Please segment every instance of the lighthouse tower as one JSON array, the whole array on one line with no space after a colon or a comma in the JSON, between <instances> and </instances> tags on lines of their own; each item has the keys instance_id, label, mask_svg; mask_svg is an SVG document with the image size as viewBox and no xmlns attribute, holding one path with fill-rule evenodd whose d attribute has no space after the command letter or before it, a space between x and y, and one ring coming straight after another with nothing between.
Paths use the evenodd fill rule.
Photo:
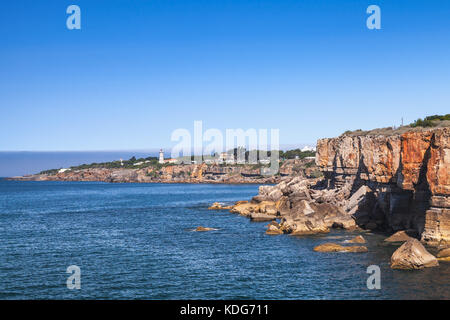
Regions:
<instances>
[{"instance_id":1,"label":"lighthouse tower","mask_svg":"<svg viewBox=\"0 0 450 320\"><path fill-rule=\"evenodd\" d=\"M159 162L160 164L164 164L164 154L162 149L160 149L159 156Z\"/></svg>"}]
</instances>

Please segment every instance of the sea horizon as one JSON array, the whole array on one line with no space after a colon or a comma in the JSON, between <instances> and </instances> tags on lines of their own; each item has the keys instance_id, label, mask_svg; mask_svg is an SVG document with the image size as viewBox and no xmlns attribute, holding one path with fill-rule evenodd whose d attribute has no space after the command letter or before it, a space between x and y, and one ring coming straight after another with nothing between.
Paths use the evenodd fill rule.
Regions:
<instances>
[{"instance_id":1,"label":"sea horizon","mask_svg":"<svg viewBox=\"0 0 450 320\"><path fill-rule=\"evenodd\" d=\"M0 176L7 177L21 176L26 175L35 174L45 170L66 168L85 164L114 161L122 159L127 160L134 156L137 158L158 157L160 149L163 149L165 155L170 156L170 147L158 148L127 150L92 150L82 151L84 150L66 151L0 151ZM298 144L280 144L280 150L284 150L300 148L307 146L315 146L315 143L308 144L306 143L300 143ZM199 154L193 150L192 154Z\"/></svg>"}]
</instances>

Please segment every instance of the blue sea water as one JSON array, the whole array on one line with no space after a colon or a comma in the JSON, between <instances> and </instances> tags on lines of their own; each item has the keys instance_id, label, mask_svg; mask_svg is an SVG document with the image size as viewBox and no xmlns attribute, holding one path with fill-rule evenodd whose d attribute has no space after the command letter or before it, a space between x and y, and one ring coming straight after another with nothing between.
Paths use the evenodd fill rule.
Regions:
<instances>
[{"instance_id":1,"label":"blue sea water","mask_svg":"<svg viewBox=\"0 0 450 320\"><path fill-rule=\"evenodd\" d=\"M137 158L145 158L151 156L158 156L158 150L147 150L146 152L140 151L57 151L49 152L5 151L0 151L0 177L8 177L38 173L44 170L66 168L83 164L97 162L107 162L122 159L126 160L134 156Z\"/></svg>"},{"instance_id":2,"label":"blue sea water","mask_svg":"<svg viewBox=\"0 0 450 320\"><path fill-rule=\"evenodd\" d=\"M340 243L355 235L344 231L336 231L324 236L296 237L286 235L272 236L264 234L266 223L254 223L243 217L224 211L211 211L206 208L214 201L227 202L248 199L257 193L257 185L115 184L89 182L20 182L0 180L0 299L422 299L450 299L450 264L442 262L439 267L416 271L399 271L389 269L389 259L396 247L383 245L384 235L364 234L368 242L369 253L316 253L312 248L320 243L332 241ZM366 286L368 265L379 265L381 269L381 290L369 290ZM81 268L81 290L71 290L66 287L67 269L72 264ZM199 225L218 229L210 232L192 232Z\"/></svg>"}]
</instances>

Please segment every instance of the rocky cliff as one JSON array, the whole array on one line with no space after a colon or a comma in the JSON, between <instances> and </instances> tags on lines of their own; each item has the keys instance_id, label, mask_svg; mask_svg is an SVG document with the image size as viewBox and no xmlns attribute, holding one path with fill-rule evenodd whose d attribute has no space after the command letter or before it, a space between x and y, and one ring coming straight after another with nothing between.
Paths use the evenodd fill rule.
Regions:
<instances>
[{"instance_id":1,"label":"rocky cliff","mask_svg":"<svg viewBox=\"0 0 450 320\"><path fill-rule=\"evenodd\" d=\"M343 194L342 200L347 199L363 187L358 204L352 212L358 224L371 229L414 230L420 236L422 241L431 244L436 244L443 240L450 241L450 127L406 132L402 134L341 136L336 138L322 139L317 142L316 163L324 174L327 189Z\"/></svg>"},{"instance_id":2,"label":"rocky cliff","mask_svg":"<svg viewBox=\"0 0 450 320\"><path fill-rule=\"evenodd\" d=\"M39 174L20 177L14 177L9 179L16 180L49 181L96 181L125 183L129 182L144 183L218 183L237 184L244 183L267 184L272 184L280 182L283 177L295 176L308 176L315 173L316 168L311 161L312 160L287 160L282 163L279 174L274 176L265 176L261 174L261 167L256 165L209 165L205 164L171 165L159 167L150 167L138 169L112 168L103 168L73 169L58 173L46 174Z\"/></svg>"},{"instance_id":3,"label":"rocky cliff","mask_svg":"<svg viewBox=\"0 0 450 320\"><path fill-rule=\"evenodd\" d=\"M295 236L307 236L315 234L327 234L333 229L342 229L354 232L378 231L395 233L384 240L383 245L397 245L404 242L402 246L395 251L391 258L391 269L419 269L439 266L438 260L450 262L450 127L441 127L427 130L420 128L402 127L399 131L390 130L388 134L348 133L336 138L319 140L317 144L316 163L324 174L324 178L308 178L304 176L284 177L281 182L273 186L260 186L258 194L249 201L238 201L233 205L225 206L217 202L211 206L211 210L226 210L248 217L253 221L268 221L266 234L271 235L289 234ZM319 252L367 252L368 248L364 246L350 246L333 243L324 243L313 249ZM437 258L428 252L417 239L434 248L437 253ZM359 236L343 244L354 243L365 243L365 238Z\"/></svg>"}]
</instances>

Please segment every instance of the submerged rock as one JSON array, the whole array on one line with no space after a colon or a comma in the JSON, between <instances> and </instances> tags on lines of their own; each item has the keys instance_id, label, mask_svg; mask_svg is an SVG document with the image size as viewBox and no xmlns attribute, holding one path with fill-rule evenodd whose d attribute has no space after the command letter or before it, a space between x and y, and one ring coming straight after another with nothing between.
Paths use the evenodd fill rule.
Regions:
<instances>
[{"instance_id":1,"label":"submerged rock","mask_svg":"<svg viewBox=\"0 0 450 320\"><path fill-rule=\"evenodd\" d=\"M391 269L421 269L427 267L434 267L439 265L438 260L433 255L429 253L421 243L417 239L411 238L407 241L400 247L394 252L391 258Z\"/></svg>"},{"instance_id":2,"label":"submerged rock","mask_svg":"<svg viewBox=\"0 0 450 320\"><path fill-rule=\"evenodd\" d=\"M207 227L199 226L194 230L198 232L211 231L215 230L217 229Z\"/></svg>"},{"instance_id":3,"label":"submerged rock","mask_svg":"<svg viewBox=\"0 0 450 320\"><path fill-rule=\"evenodd\" d=\"M367 247L363 246L344 246L334 243L324 243L314 248L314 251L319 252L359 252L357 253L364 252L368 252L368 251Z\"/></svg>"}]
</instances>

